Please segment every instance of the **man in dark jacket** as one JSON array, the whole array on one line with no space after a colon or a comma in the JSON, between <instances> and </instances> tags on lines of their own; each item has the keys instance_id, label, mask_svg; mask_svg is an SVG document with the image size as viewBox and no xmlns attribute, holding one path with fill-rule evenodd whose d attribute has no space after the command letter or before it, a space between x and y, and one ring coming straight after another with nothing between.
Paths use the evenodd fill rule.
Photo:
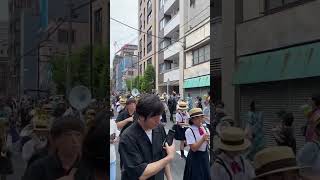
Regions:
<instances>
[{"instance_id":1,"label":"man in dark jacket","mask_svg":"<svg viewBox=\"0 0 320 180\"><path fill-rule=\"evenodd\" d=\"M170 121L173 122L174 122L173 115L175 114L177 103L176 98L174 93L173 95L171 95L168 101L168 106L170 113Z\"/></svg>"},{"instance_id":2,"label":"man in dark jacket","mask_svg":"<svg viewBox=\"0 0 320 180\"><path fill-rule=\"evenodd\" d=\"M173 159L175 154L175 148L173 143L170 147L166 142L165 147L166 151L164 151L163 144L166 138L166 133L164 127L160 123L160 118L164 109L163 105L158 96L154 95L146 95L138 101L136 112L139 119L124 131L120 139L119 146L120 157L123 162L123 166L121 180L136 180L140 179L157 180L164 180L164 173L166 176L167 180L172 180L172 177L170 169L170 163Z\"/></svg>"}]
</instances>

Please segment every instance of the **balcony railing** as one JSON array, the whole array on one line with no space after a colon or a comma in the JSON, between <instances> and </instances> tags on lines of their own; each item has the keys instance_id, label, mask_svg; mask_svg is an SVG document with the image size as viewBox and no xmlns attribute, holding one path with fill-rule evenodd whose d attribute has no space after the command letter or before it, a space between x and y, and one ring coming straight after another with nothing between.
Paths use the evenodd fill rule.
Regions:
<instances>
[{"instance_id":1,"label":"balcony railing","mask_svg":"<svg viewBox=\"0 0 320 180\"><path fill-rule=\"evenodd\" d=\"M177 0L165 0L164 5L164 13L167 13L168 11L169 10L173 8L174 7L172 7Z\"/></svg>"},{"instance_id":2,"label":"balcony railing","mask_svg":"<svg viewBox=\"0 0 320 180\"><path fill-rule=\"evenodd\" d=\"M170 58L175 55L179 53L182 49L181 43L179 42L177 42L173 44L168 47L164 52L164 59L166 59Z\"/></svg>"},{"instance_id":3,"label":"balcony railing","mask_svg":"<svg viewBox=\"0 0 320 180\"><path fill-rule=\"evenodd\" d=\"M173 30L177 30L180 23L180 13L178 12L174 17L165 24L164 31L164 36L170 36L171 33L175 31Z\"/></svg>"}]
</instances>

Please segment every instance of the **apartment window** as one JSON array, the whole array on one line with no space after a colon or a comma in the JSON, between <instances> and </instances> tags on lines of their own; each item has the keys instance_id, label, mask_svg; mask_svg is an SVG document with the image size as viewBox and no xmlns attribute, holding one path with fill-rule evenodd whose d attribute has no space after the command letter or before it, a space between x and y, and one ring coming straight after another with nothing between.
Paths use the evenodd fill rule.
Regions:
<instances>
[{"instance_id":1,"label":"apartment window","mask_svg":"<svg viewBox=\"0 0 320 180\"><path fill-rule=\"evenodd\" d=\"M150 22L152 15L152 10L148 15L147 19L148 23Z\"/></svg>"},{"instance_id":2,"label":"apartment window","mask_svg":"<svg viewBox=\"0 0 320 180\"><path fill-rule=\"evenodd\" d=\"M58 30L58 42L61 43L68 43L68 34L69 34L67 30L60 30L62 29ZM73 44L75 42L75 38L76 34L74 30L72 30L72 33L71 40Z\"/></svg>"},{"instance_id":3,"label":"apartment window","mask_svg":"<svg viewBox=\"0 0 320 180\"><path fill-rule=\"evenodd\" d=\"M145 72L146 68L146 62L143 63L144 68L143 68Z\"/></svg>"},{"instance_id":4,"label":"apartment window","mask_svg":"<svg viewBox=\"0 0 320 180\"><path fill-rule=\"evenodd\" d=\"M196 65L210 60L210 45L206 45L206 46L200 48L193 51L193 65Z\"/></svg>"},{"instance_id":5,"label":"apartment window","mask_svg":"<svg viewBox=\"0 0 320 180\"><path fill-rule=\"evenodd\" d=\"M196 8L195 7L195 1L197 0L190 0L190 7Z\"/></svg>"},{"instance_id":6,"label":"apartment window","mask_svg":"<svg viewBox=\"0 0 320 180\"><path fill-rule=\"evenodd\" d=\"M160 9L162 9L164 5L164 0L160 0L159 4L160 2Z\"/></svg>"},{"instance_id":7,"label":"apartment window","mask_svg":"<svg viewBox=\"0 0 320 180\"><path fill-rule=\"evenodd\" d=\"M142 64L140 64L139 69L141 76L142 74Z\"/></svg>"},{"instance_id":8,"label":"apartment window","mask_svg":"<svg viewBox=\"0 0 320 180\"><path fill-rule=\"evenodd\" d=\"M160 49L164 49L165 45L165 41L164 40L160 42Z\"/></svg>"},{"instance_id":9,"label":"apartment window","mask_svg":"<svg viewBox=\"0 0 320 180\"><path fill-rule=\"evenodd\" d=\"M152 48L152 42L150 42L147 46L147 53L151 52Z\"/></svg>"},{"instance_id":10,"label":"apartment window","mask_svg":"<svg viewBox=\"0 0 320 180\"><path fill-rule=\"evenodd\" d=\"M94 17L94 32L95 32L94 34L95 42L101 42L102 38L101 35L102 37L102 10L101 8L99 9L96 11L95 10Z\"/></svg>"},{"instance_id":11,"label":"apartment window","mask_svg":"<svg viewBox=\"0 0 320 180\"><path fill-rule=\"evenodd\" d=\"M165 19L164 18L160 21L159 25L160 23L159 27L160 25L160 30L163 30L165 23Z\"/></svg>"},{"instance_id":12,"label":"apartment window","mask_svg":"<svg viewBox=\"0 0 320 180\"><path fill-rule=\"evenodd\" d=\"M148 10L149 9L153 7L151 7L152 5L151 0L148 0L147 5Z\"/></svg>"},{"instance_id":13,"label":"apartment window","mask_svg":"<svg viewBox=\"0 0 320 180\"><path fill-rule=\"evenodd\" d=\"M152 41L152 27L150 27L147 32L148 36L147 34L147 41L148 43Z\"/></svg>"},{"instance_id":14,"label":"apartment window","mask_svg":"<svg viewBox=\"0 0 320 180\"><path fill-rule=\"evenodd\" d=\"M265 9L266 11L270 11L284 8L291 6L298 5L304 2L307 2L311 0L265 0Z\"/></svg>"},{"instance_id":15,"label":"apartment window","mask_svg":"<svg viewBox=\"0 0 320 180\"><path fill-rule=\"evenodd\" d=\"M140 39L139 46L139 50L143 49L142 48L142 39Z\"/></svg>"},{"instance_id":16,"label":"apartment window","mask_svg":"<svg viewBox=\"0 0 320 180\"><path fill-rule=\"evenodd\" d=\"M146 18L145 17L145 13L146 15L145 11L145 7L143 13L143 18ZM145 20L143 19L143 28L145 28Z\"/></svg>"},{"instance_id":17,"label":"apartment window","mask_svg":"<svg viewBox=\"0 0 320 180\"><path fill-rule=\"evenodd\" d=\"M128 71L128 75L131 76L133 76L133 71Z\"/></svg>"},{"instance_id":18,"label":"apartment window","mask_svg":"<svg viewBox=\"0 0 320 180\"><path fill-rule=\"evenodd\" d=\"M153 59L150 58L147 60L147 64L152 64L151 60Z\"/></svg>"}]
</instances>

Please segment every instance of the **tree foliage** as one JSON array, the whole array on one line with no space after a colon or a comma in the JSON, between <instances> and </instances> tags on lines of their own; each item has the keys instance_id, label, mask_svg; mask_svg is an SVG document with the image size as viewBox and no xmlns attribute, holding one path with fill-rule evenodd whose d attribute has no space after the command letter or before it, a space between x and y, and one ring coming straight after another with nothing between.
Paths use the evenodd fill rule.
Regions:
<instances>
[{"instance_id":1,"label":"tree foliage","mask_svg":"<svg viewBox=\"0 0 320 180\"><path fill-rule=\"evenodd\" d=\"M96 98L103 98L106 96L109 89L109 77L108 79L109 70L108 66L109 64L108 57L109 50L105 47L99 46L95 46L93 49L93 96ZM89 46L88 46L74 52L71 56L70 60L71 88L78 85L82 85L86 86L90 89L90 67ZM51 63L53 68L53 79L56 85L57 91L60 94L64 94L66 90L66 63L67 57L59 56L61 57L57 56L51 59Z\"/></svg>"},{"instance_id":2,"label":"tree foliage","mask_svg":"<svg viewBox=\"0 0 320 180\"><path fill-rule=\"evenodd\" d=\"M152 66L154 65L149 64L147 67L146 72L145 70L141 85L141 90L147 93L151 93L153 88L155 88L155 80L156 76L154 67Z\"/></svg>"}]
</instances>

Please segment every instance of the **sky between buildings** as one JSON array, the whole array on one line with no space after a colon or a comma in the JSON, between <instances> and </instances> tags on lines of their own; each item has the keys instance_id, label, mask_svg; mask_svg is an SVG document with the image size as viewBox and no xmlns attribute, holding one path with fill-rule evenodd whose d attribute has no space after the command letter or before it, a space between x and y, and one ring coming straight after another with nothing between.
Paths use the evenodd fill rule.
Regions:
<instances>
[{"instance_id":1,"label":"sky between buildings","mask_svg":"<svg viewBox=\"0 0 320 180\"><path fill-rule=\"evenodd\" d=\"M113 63L113 59L116 51L117 51L125 44L129 43L138 45L138 31L132 29L116 22L111 19L110 20L110 67L112 67ZM110 16L115 19L118 20L135 28L138 29L138 0L111 0L110 3ZM117 49L115 49L114 42L117 41Z\"/></svg>"}]
</instances>

